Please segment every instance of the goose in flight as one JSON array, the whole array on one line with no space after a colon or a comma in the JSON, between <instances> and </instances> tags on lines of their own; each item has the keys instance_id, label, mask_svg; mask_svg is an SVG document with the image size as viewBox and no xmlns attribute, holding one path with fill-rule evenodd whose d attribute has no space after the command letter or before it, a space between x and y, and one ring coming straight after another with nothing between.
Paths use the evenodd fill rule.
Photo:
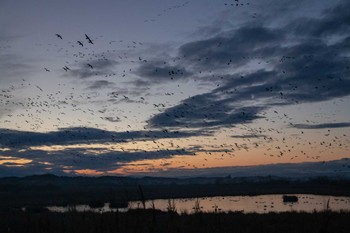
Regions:
<instances>
[{"instance_id":1,"label":"goose in flight","mask_svg":"<svg viewBox=\"0 0 350 233\"><path fill-rule=\"evenodd\" d=\"M90 38L86 33L85 36L88 41L88 43L93 44L92 40Z\"/></svg>"},{"instance_id":2,"label":"goose in flight","mask_svg":"<svg viewBox=\"0 0 350 233\"><path fill-rule=\"evenodd\" d=\"M55 34L58 38L63 39L61 35L59 34Z\"/></svg>"},{"instance_id":3,"label":"goose in flight","mask_svg":"<svg viewBox=\"0 0 350 233\"><path fill-rule=\"evenodd\" d=\"M70 70L71 69L66 66L64 66L63 68L67 73L68 69L70 72Z\"/></svg>"}]
</instances>

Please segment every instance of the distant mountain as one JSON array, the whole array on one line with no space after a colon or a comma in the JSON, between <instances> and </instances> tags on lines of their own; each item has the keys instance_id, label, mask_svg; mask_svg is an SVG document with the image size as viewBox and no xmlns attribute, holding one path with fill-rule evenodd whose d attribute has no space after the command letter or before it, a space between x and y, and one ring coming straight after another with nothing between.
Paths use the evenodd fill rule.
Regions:
<instances>
[{"instance_id":1,"label":"distant mountain","mask_svg":"<svg viewBox=\"0 0 350 233\"><path fill-rule=\"evenodd\" d=\"M183 169L175 169L151 174L149 173L139 173L138 176L151 176L174 177L224 177L222 176L241 177L266 176L273 176L293 178L303 178L324 176L331 177L350 178L350 158L344 158L339 160L318 162L292 163L271 164L267 165L249 166L222 167L212 168Z\"/></svg>"}]
</instances>

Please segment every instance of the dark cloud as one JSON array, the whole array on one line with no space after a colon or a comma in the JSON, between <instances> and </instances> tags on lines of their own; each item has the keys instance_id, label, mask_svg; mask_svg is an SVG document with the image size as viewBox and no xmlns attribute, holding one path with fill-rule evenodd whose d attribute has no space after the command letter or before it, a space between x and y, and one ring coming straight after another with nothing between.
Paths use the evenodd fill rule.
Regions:
<instances>
[{"instance_id":1,"label":"dark cloud","mask_svg":"<svg viewBox=\"0 0 350 233\"><path fill-rule=\"evenodd\" d=\"M184 100L181 104L167 109L162 113L155 116L150 120L150 125L154 127L164 127L164 126L197 128L216 127L221 127L244 123L249 123L256 119L263 118L257 114L270 106L268 105L280 101L278 94L271 94L266 88L265 82L269 82L275 76L274 72L259 71L243 78L240 76L225 76L226 84L215 89L208 93L194 96ZM250 101L254 99L265 98L271 97L271 95L276 95L276 100L269 103L265 103L250 105L245 104L244 101Z\"/></svg>"},{"instance_id":2,"label":"dark cloud","mask_svg":"<svg viewBox=\"0 0 350 233\"><path fill-rule=\"evenodd\" d=\"M157 83L168 82L172 80L179 80L187 78L193 74L184 68L178 65L172 65L164 64L164 62L157 62L159 61L154 62L150 61L141 65L136 72L137 75L145 79L147 79L153 83ZM139 84L143 84L138 80L136 84L141 85Z\"/></svg>"},{"instance_id":3,"label":"dark cloud","mask_svg":"<svg viewBox=\"0 0 350 233\"><path fill-rule=\"evenodd\" d=\"M58 175L67 174L67 170L74 175L75 170L84 170L86 169L95 170L99 172L106 172L114 170L124 166L127 163L146 160L154 159L169 158L173 156L188 156L193 155L193 153L185 150L175 150L139 151L108 151L104 148L70 148L68 149L52 151L38 150L12 150L7 152L13 155L11 158L13 162L10 162L0 165L0 175L10 175L14 170L16 175L27 174L42 174L49 173ZM22 166L15 160L24 159L28 161L28 163ZM8 171L12 168L12 172Z\"/></svg>"},{"instance_id":4,"label":"dark cloud","mask_svg":"<svg viewBox=\"0 0 350 233\"><path fill-rule=\"evenodd\" d=\"M315 36L317 37L324 36L337 35L348 34L350 27L350 2L344 1L335 7L325 10L322 15L318 18L310 19L305 18L297 20L296 22L293 22L295 33L301 33L305 35Z\"/></svg>"},{"instance_id":5,"label":"dark cloud","mask_svg":"<svg viewBox=\"0 0 350 233\"><path fill-rule=\"evenodd\" d=\"M261 118L257 114L266 107L258 106L245 106L240 103L234 103L234 97L227 97L219 96L214 92L195 96L186 99L179 105L167 109L162 113L155 116L150 119L149 123L151 127L176 127L181 128L185 127L192 128L201 128L205 129L208 127L219 127L232 125L242 123L249 123L256 119Z\"/></svg>"},{"instance_id":6,"label":"dark cloud","mask_svg":"<svg viewBox=\"0 0 350 233\"><path fill-rule=\"evenodd\" d=\"M155 144L154 140L167 138L190 137L199 134L191 131L185 132L162 130L163 131L138 131L114 132L91 128L66 128L55 132L37 133L3 129L0 130L0 147L7 150L4 152L0 152L0 162L3 161L0 166L0 175L4 174L10 175L9 168L13 168L17 175L26 174L41 174L50 172L56 174L66 174L67 170L74 172L75 170L84 169L89 169L96 170L100 172L107 172L122 167L126 163L152 159L169 158L173 156L194 155L194 150L198 150L198 148L180 149L161 149L149 151L138 149L129 149L122 144L127 142L148 141ZM31 146L49 146L51 145L60 145L69 147L45 149L47 148L31 148ZM120 149L117 150L107 147L112 143ZM79 144L87 144L83 147L74 147ZM91 144L96 144L90 148Z\"/></svg>"},{"instance_id":7,"label":"dark cloud","mask_svg":"<svg viewBox=\"0 0 350 233\"><path fill-rule=\"evenodd\" d=\"M5 129L0 129L0 147L17 148L25 148L31 146L54 145L65 145L81 143L97 143L120 142L126 142L132 140L152 140L162 138L168 138L189 137L199 134L196 132L185 132L161 130L147 131L135 131L117 132L109 131L93 128L64 128L57 131L42 133L36 132L20 131Z\"/></svg>"},{"instance_id":8,"label":"dark cloud","mask_svg":"<svg viewBox=\"0 0 350 233\"><path fill-rule=\"evenodd\" d=\"M281 28L270 28L260 25L244 25L240 28L208 39L191 42L180 46L179 53L184 61L178 62L188 70L215 70L217 87L209 92L191 97L155 116L150 119L150 125L154 127L161 127L165 126L197 128L206 127L220 127L250 122L261 117L259 113L274 106L318 102L346 96L350 94L350 69L348 55L350 51L349 41L350 36L349 31L345 32L344 28L348 25L349 10L344 9L344 4L327 11L316 21L299 18L298 23L302 19L305 27L313 25L313 28L337 35L341 33L346 33L345 37L340 38L334 43L329 43L322 38L323 33L319 33L320 37L315 37L309 30L301 34L294 31L293 23ZM235 73L231 75L227 75L227 67L244 69L253 61L259 61L255 68L250 65L246 72ZM331 22L338 22L345 26L330 29Z\"/></svg>"},{"instance_id":9,"label":"dark cloud","mask_svg":"<svg viewBox=\"0 0 350 233\"><path fill-rule=\"evenodd\" d=\"M209 39L192 42L182 45L179 50L180 56L185 58L183 64L189 65L201 70L213 70L225 68L241 66L251 61L245 58L260 58L261 54L261 50L275 46L277 43L281 43L285 38L285 33L280 29L271 29L257 25L248 25L231 31L219 36L213 37Z\"/></svg>"},{"instance_id":10,"label":"dark cloud","mask_svg":"<svg viewBox=\"0 0 350 233\"><path fill-rule=\"evenodd\" d=\"M328 62L328 59L320 59L311 64L305 71L300 68L293 69L294 64L276 66L288 69L289 74L284 72L270 71L269 72L260 70L245 76L233 76L229 79L226 79L226 83L208 93L199 95L186 99L180 104L171 108L167 109L162 113L155 116L150 120L151 126L156 127L161 127L165 126L199 128L204 127L225 126L250 122L261 117L258 114L262 111L274 106L283 105L287 105L305 102L317 102L345 96L350 93L350 81L349 77L338 73L338 69L340 65L333 61ZM325 72L324 66L330 67ZM301 62L302 58L295 63Z\"/></svg>"},{"instance_id":11,"label":"dark cloud","mask_svg":"<svg viewBox=\"0 0 350 233\"><path fill-rule=\"evenodd\" d=\"M348 24L349 11L347 6L348 2L328 10L323 13L320 18L299 18L286 26L280 27L275 26L273 27L264 26L262 21L256 22L250 21L244 24L239 28L227 30L209 38L195 41L184 44L178 49L178 55L176 60L172 64L160 62L150 62L141 64L136 74L143 80L151 79L157 83L164 81L169 81L175 79L187 78L204 71L214 71L219 75L228 73L232 73L232 69L245 68L253 61L257 61L268 66L272 66L275 71L283 69L279 61L302 56L313 55L319 53L328 58L329 56L325 53L324 48L329 53L334 53L334 47L328 45L326 41L322 38L323 34L348 35ZM297 6L289 1L287 5L291 7ZM174 72L174 77L169 78L171 72ZM138 85L147 83L138 81ZM332 63L339 65L338 60ZM181 74L178 78L175 74ZM282 6L278 4L278 9ZM248 68L252 71L252 66ZM339 67L332 66L336 69Z\"/></svg>"},{"instance_id":12,"label":"dark cloud","mask_svg":"<svg viewBox=\"0 0 350 233\"><path fill-rule=\"evenodd\" d=\"M101 89L106 88L110 89L114 88L115 84L116 83L105 80L98 80L93 82L89 85L88 89Z\"/></svg>"},{"instance_id":13,"label":"dark cloud","mask_svg":"<svg viewBox=\"0 0 350 233\"><path fill-rule=\"evenodd\" d=\"M293 124L294 127L300 129L320 129L335 128L339 128L350 127L350 123L348 122L340 122L336 123L330 123L316 124L310 125L312 124Z\"/></svg>"}]
</instances>

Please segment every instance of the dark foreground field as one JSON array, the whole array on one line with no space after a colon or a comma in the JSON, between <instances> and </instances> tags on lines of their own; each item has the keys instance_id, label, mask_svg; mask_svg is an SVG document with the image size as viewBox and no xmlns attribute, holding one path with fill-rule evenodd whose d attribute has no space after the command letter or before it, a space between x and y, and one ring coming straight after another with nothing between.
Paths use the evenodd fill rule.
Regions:
<instances>
[{"instance_id":1,"label":"dark foreground field","mask_svg":"<svg viewBox=\"0 0 350 233\"><path fill-rule=\"evenodd\" d=\"M271 233L278 232L314 233L327 232L348 233L350 228L350 213L337 213L333 212L313 213L278 213L260 214L226 213L203 213L199 212L194 214L178 214L171 212L163 212L150 209L148 210L135 210L124 213L105 213L101 214L88 212L84 213L72 212L62 214L62 213L43 212L39 213L26 213L18 211L2 212L0 218L0 232L47 233L104 233L121 232L150 233L154 232L169 233L189 233L193 232L210 233L221 232L225 233L230 232L266 232Z\"/></svg>"},{"instance_id":2,"label":"dark foreground field","mask_svg":"<svg viewBox=\"0 0 350 233\"><path fill-rule=\"evenodd\" d=\"M209 196L274 194L298 193L341 196L350 196L350 179L332 179L318 178L303 180L294 180L274 177L236 178L227 177L221 178L192 178L186 179L164 178L155 178L101 177L97 178L77 177L58 177L49 175L18 178L14 177L0 178L0 233L12 232L17 233L95 233L129 232L142 233L150 233L154 232L167 233L183 233L199 232L203 233L228 232L264 232L268 233L279 232L317 233L330 232L350 232L350 212L337 213L326 211L322 213L284 213L254 214L232 213L203 213L198 208L197 213L189 214L178 214L172 210L168 212L163 212L153 209L130 210L125 213L94 213L90 212L80 213L72 211L67 213L56 213L45 211L45 206L56 205L63 205L88 204L95 207L102 207L106 201L114 205L126 206L128 201L137 200L145 201L160 198L194 197ZM21 211L21 207L27 207L27 212Z\"/></svg>"},{"instance_id":3,"label":"dark foreground field","mask_svg":"<svg viewBox=\"0 0 350 233\"><path fill-rule=\"evenodd\" d=\"M27 207L42 207L56 205L65 205L88 204L95 207L102 207L106 201L121 207L126 206L128 201L176 198L182 198L218 196L256 195L269 194L311 194L341 196L350 196L350 179L337 179L317 178L302 180L293 180L285 178L271 177L237 178L226 177L214 178L190 178L186 179L168 178L155 178L147 177L141 178L119 177L59 177L51 175L43 175L41 176L0 178L0 209L9 209Z\"/></svg>"}]
</instances>

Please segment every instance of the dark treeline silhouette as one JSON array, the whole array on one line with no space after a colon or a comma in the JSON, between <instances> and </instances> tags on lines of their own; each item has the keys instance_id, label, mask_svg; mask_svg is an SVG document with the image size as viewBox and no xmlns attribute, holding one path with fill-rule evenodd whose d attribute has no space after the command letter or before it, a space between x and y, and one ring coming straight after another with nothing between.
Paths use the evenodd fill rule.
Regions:
<instances>
[{"instance_id":1,"label":"dark treeline silhouette","mask_svg":"<svg viewBox=\"0 0 350 233\"><path fill-rule=\"evenodd\" d=\"M138 200L142 201L155 199L184 198L219 196L251 195L274 194L311 194L341 196L350 196L350 180L319 177L310 179L291 179L275 177L249 177L233 178L229 176L225 177L201 178L159 178L145 177L141 178L123 177L60 177L52 175L40 175L42 176L14 177L0 178L0 209L18 209L24 207L31 207L29 208L57 205L64 206L78 204L88 204L94 207L101 207L104 203L109 202L113 206L121 207L126 206L128 201L133 201Z\"/></svg>"}]
</instances>

